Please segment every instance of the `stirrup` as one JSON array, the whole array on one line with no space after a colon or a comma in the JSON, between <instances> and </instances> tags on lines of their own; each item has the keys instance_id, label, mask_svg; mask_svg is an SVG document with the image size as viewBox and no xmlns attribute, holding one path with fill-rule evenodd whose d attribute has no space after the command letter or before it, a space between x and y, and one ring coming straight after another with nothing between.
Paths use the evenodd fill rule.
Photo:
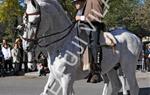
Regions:
<instances>
[{"instance_id":1,"label":"stirrup","mask_svg":"<svg viewBox=\"0 0 150 95\"><path fill-rule=\"evenodd\" d=\"M89 83L98 83L104 80L102 78L100 74L101 73L95 73L90 76L92 77L88 77L90 78L86 81Z\"/></svg>"}]
</instances>

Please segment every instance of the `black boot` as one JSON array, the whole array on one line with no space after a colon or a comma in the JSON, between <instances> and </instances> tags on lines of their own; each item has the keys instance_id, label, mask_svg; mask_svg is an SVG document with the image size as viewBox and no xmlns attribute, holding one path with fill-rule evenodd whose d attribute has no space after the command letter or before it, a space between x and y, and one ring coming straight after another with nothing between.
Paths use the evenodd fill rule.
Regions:
<instances>
[{"instance_id":1,"label":"black boot","mask_svg":"<svg viewBox=\"0 0 150 95\"><path fill-rule=\"evenodd\" d=\"M92 83L97 83L103 81L103 80L100 74L98 73L94 73L90 81Z\"/></svg>"},{"instance_id":2,"label":"black boot","mask_svg":"<svg viewBox=\"0 0 150 95\"><path fill-rule=\"evenodd\" d=\"M102 81L104 79L102 79L100 71L98 66L95 62L94 64L91 64L91 70L89 74L87 82L92 83L97 83ZM97 66L96 67L96 65L97 65Z\"/></svg>"},{"instance_id":3,"label":"black boot","mask_svg":"<svg viewBox=\"0 0 150 95\"><path fill-rule=\"evenodd\" d=\"M92 83L102 82L101 81L103 80L101 76L101 70L102 72L101 68L102 54L102 49L103 48L99 47L97 49L96 59L96 63L92 64L91 65L91 75L88 80L89 81Z\"/></svg>"},{"instance_id":4,"label":"black boot","mask_svg":"<svg viewBox=\"0 0 150 95\"><path fill-rule=\"evenodd\" d=\"M88 76L86 77L88 77L87 82L89 83L91 80L92 76L93 76L91 72L90 72Z\"/></svg>"}]
</instances>

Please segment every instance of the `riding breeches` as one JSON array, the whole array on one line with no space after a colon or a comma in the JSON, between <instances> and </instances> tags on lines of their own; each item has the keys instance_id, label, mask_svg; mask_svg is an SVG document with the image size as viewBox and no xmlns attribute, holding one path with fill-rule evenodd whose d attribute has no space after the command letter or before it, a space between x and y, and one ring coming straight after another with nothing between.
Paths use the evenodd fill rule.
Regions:
<instances>
[{"instance_id":1,"label":"riding breeches","mask_svg":"<svg viewBox=\"0 0 150 95\"><path fill-rule=\"evenodd\" d=\"M89 38L90 36L89 40L90 39L89 43L90 41L89 45L90 43L89 47L91 52L92 60L93 63L98 63L97 60L97 53L100 51L98 51L100 47L99 38L100 40L100 29L101 31L100 26L98 23L94 24L96 23L93 24L96 30L97 31L91 31Z\"/></svg>"}]
</instances>

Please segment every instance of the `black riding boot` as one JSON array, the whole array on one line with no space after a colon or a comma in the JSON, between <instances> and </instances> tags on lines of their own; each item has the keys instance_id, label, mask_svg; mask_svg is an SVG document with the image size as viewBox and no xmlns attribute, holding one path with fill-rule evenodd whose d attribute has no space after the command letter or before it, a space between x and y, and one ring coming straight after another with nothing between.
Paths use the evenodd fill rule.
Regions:
<instances>
[{"instance_id":1,"label":"black riding boot","mask_svg":"<svg viewBox=\"0 0 150 95\"><path fill-rule=\"evenodd\" d=\"M92 65L91 68L90 74L89 74L87 82L93 83L97 83L102 81L103 80L101 76L101 70L100 72L98 65L97 67L97 62L96 64L94 63L92 64L90 65Z\"/></svg>"},{"instance_id":2,"label":"black riding boot","mask_svg":"<svg viewBox=\"0 0 150 95\"><path fill-rule=\"evenodd\" d=\"M88 78L87 82L95 83L100 82L103 80L101 76L101 65L102 55L102 51L100 47L97 51L97 58L96 63L92 63L90 67L91 67L91 70L89 75Z\"/></svg>"},{"instance_id":3,"label":"black riding boot","mask_svg":"<svg viewBox=\"0 0 150 95\"><path fill-rule=\"evenodd\" d=\"M101 64L102 56L102 52L99 41L100 41L100 34L101 30L105 30L103 29L103 25L101 23L94 21L96 22L92 22L92 23L96 29L96 31L92 31L90 34L90 52L92 57L91 64L91 71L87 82L91 82L94 83L102 81L101 74Z\"/></svg>"}]
</instances>

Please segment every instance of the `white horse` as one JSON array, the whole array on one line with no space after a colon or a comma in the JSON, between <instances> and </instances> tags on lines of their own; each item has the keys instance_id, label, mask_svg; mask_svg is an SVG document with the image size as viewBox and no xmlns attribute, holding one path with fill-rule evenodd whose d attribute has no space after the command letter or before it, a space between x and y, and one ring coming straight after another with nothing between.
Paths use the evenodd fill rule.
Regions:
<instances>
[{"instance_id":1,"label":"white horse","mask_svg":"<svg viewBox=\"0 0 150 95\"><path fill-rule=\"evenodd\" d=\"M72 24L71 22L66 15L59 3L55 0L26 0L27 7L26 12L27 18L27 25L28 31L25 32L23 36L24 43L23 48L26 50L33 47L33 44L36 44L45 47L45 49L48 53L48 65L51 72L49 75L49 78L44 90L43 95L46 95L47 91L47 89L53 85L55 80L59 82L62 89L62 95L74 95L73 86L74 81L77 79L81 79L85 77L87 73L88 72L83 72L80 68L80 54L83 54L82 50L85 50L78 44L80 40L80 43L87 44L86 42L81 39L77 36L76 28L72 29L72 32L68 31L67 31L60 33L58 32L61 31ZM107 74L108 76L112 86L112 91L111 95L117 95L121 87L121 84L118 77L116 70L113 69L116 64L120 63L122 69L128 81L130 88L130 95L138 95L139 91L139 89L136 78L135 73L136 69L136 65L141 49L141 42L139 38L133 34L126 31L125 31L118 33L117 35L115 31L114 34L118 42L115 52L110 48L102 47L103 57L102 64L101 62L102 74L108 73ZM52 35L54 36L49 36Z\"/></svg>"}]
</instances>

